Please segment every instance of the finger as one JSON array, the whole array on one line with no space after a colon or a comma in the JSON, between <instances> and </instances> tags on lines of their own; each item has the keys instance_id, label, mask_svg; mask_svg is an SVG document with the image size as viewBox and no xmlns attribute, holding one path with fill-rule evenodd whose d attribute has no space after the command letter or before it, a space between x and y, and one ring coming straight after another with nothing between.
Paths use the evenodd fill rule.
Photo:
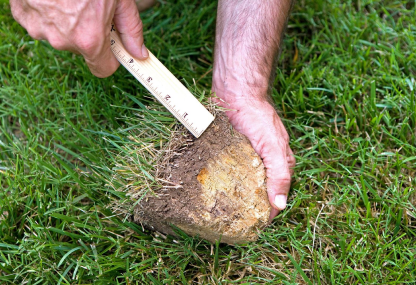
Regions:
<instances>
[{"instance_id":1,"label":"finger","mask_svg":"<svg viewBox=\"0 0 416 285\"><path fill-rule=\"evenodd\" d=\"M42 30L40 25L35 25L32 21L31 25L20 24L27 30L27 32L31 38L32 37L33 39L41 41L42 40L47 40L48 38Z\"/></svg>"},{"instance_id":2,"label":"finger","mask_svg":"<svg viewBox=\"0 0 416 285\"><path fill-rule=\"evenodd\" d=\"M270 214L269 219L269 223L271 223L274 218L274 217L278 216L277 215L280 211L274 208L272 208Z\"/></svg>"},{"instance_id":3,"label":"finger","mask_svg":"<svg viewBox=\"0 0 416 285\"><path fill-rule=\"evenodd\" d=\"M78 29L72 36L72 40L73 46L67 50L80 53L84 58L92 74L101 78L108 77L114 73L120 65L116 58L111 50L110 25L100 24L95 25L91 25L86 29ZM109 21L111 21L110 17Z\"/></svg>"},{"instance_id":4,"label":"finger","mask_svg":"<svg viewBox=\"0 0 416 285\"><path fill-rule=\"evenodd\" d=\"M284 139L283 141L277 137L276 141L266 143L262 153L263 162L266 168L267 182L267 191L269 200L272 207L276 211L272 211L270 218L271 219L280 211L286 208L287 201L287 197L290 187L291 179L291 175L287 159L287 150L288 146Z\"/></svg>"},{"instance_id":5,"label":"finger","mask_svg":"<svg viewBox=\"0 0 416 285\"><path fill-rule=\"evenodd\" d=\"M104 51L94 58L89 58L84 56L86 62L92 74L100 78L104 78L112 75L118 68L120 64L114 56L109 47L108 46L108 50Z\"/></svg>"},{"instance_id":6,"label":"finger","mask_svg":"<svg viewBox=\"0 0 416 285\"><path fill-rule=\"evenodd\" d=\"M149 54L147 49L144 44L143 33L143 24L139 16L138 10L134 0L120 0L117 5L114 16L114 22L119 33L122 41L126 49L133 57L144 60L144 59L148 58Z\"/></svg>"},{"instance_id":7,"label":"finger","mask_svg":"<svg viewBox=\"0 0 416 285\"><path fill-rule=\"evenodd\" d=\"M286 208L287 202L287 198L290 188L291 179L290 178L290 174L288 170L287 171L287 175L284 175L287 177L278 178L268 177L267 180L267 191L269 200L272 207L277 210L283 210Z\"/></svg>"},{"instance_id":8,"label":"finger","mask_svg":"<svg viewBox=\"0 0 416 285\"><path fill-rule=\"evenodd\" d=\"M286 209L287 200L287 196L289 193L290 187L291 177L293 173L289 167L288 161L284 162L284 158L281 157L282 153L278 152L275 156L275 163L267 168L267 193L272 209L270 212L269 222L271 223L274 218L278 215L280 211Z\"/></svg>"},{"instance_id":9,"label":"finger","mask_svg":"<svg viewBox=\"0 0 416 285\"><path fill-rule=\"evenodd\" d=\"M23 21L25 18L26 17L22 16L23 12L23 8L21 2L19 1L14 0L10 0L9 3L11 11L13 17L17 22L23 26Z\"/></svg>"},{"instance_id":10,"label":"finger","mask_svg":"<svg viewBox=\"0 0 416 285\"><path fill-rule=\"evenodd\" d=\"M78 51L83 55L86 62L91 72L96 76L102 78L108 77L114 73L120 65L116 58L111 50L110 43L110 31L106 32L102 31L101 35L105 34L105 37L99 35L85 35L78 45Z\"/></svg>"},{"instance_id":11,"label":"finger","mask_svg":"<svg viewBox=\"0 0 416 285\"><path fill-rule=\"evenodd\" d=\"M14 18L22 27L26 29L27 33L35 40L42 40L46 39L45 33L43 32L42 27L39 23L40 16L35 13L25 12L20 1L10 0L11 11Z\"/></svg>"},{"instance_id":12,"label":"finger","mask_svg":"<svg viewBox=\"0 0 416 285\"><path fill-rule=\"evenodd\" d=\"M290 175L293 176L294 174L294 168L296 164L296 159L293 152L289 146L287 149L288 154L287 157L287 159L290 172Z\"/></svg>"}]
</instances>

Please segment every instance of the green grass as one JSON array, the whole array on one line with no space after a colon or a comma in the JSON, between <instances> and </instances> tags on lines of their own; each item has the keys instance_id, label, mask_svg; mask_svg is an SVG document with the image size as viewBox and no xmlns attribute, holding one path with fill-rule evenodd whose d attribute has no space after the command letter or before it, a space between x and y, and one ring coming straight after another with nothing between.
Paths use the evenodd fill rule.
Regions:
<instances>
[{"instance_id":1,"label":"green grass","mask_svg":"<svg viewBox=\"0 0 416 285\"><path fill-rule=\"evenodd\" d=\"M298 0L292 13L280 58L273 97L291 137L291 146L297 157L296 174L289 201L289 206L261 236L258 242L239 246L213 245L197 238L186 237L174 238L146 231L131 222L125 214L131 208L115 209L114 204L127 200L130 189L145 191L155 181L144 173L151 172L156 156L145 149L157 149L166 142L175 122L122 67L108 79L93 78L80 57L54 50L43 42L33 41L11 17L7 0L0 3L0 176L0 284L203 284L248 284L273 282L277 284L413 284L416 277L415 200L416 148L416 80L416 15L415 2L402 0L378 1L363 0L349 1ZM164 3L142 14L145 25L146 44L174 74L188 82L198 81L198 88L209 91L213 56L216 3L207 0L197 1L183 0Z\"/></svg>"}]
</instances>

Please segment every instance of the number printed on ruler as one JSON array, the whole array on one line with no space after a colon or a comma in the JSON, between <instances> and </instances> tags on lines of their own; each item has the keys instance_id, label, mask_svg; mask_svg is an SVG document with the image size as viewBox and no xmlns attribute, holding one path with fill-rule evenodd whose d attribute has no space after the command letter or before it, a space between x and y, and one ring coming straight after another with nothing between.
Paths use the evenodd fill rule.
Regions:
<instances>
[{"instance_id":1,"label":"number printed on ruler","mask_svg":"<svg viewBox=\"0 0 416 285\"><path fill-rule=\"evenodd\" d=\"M114 54L120 63L143 85L197 138L201 135L212 122L214 117L164 65L149 51L149 58L145 60L138 60L132 57L126 50L122 44L118 34L112 24L111 31L111 48Z\"/></svg>"}]
</instances>

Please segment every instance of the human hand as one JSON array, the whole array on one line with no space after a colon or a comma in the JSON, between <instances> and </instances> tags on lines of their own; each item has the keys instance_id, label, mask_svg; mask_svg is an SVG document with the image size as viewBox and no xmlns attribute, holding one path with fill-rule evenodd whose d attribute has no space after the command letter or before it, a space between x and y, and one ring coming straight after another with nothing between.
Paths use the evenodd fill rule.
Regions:
<instances>
[{"instance_id":1,"label":"human hand","mask_svg":"<svg viewBox=\"0 0 416 285\"><path fill-rule=\"evenodd\" d=\"M255 150L261 157L266 168L268 197L272 208L270 219L274 218L280 210L285 208L295 161L293 154L288 143L288 135L279 117L273 107L267 100L271 84L274 78L275 64L285 25L293 1L289 0L271 1L256 1L256 5L253 5L254 1L246 0L219 0L213 73L212 89L220 100L220 106L237 111L226 112L234 128L247 137Z\"/></svg>"},{"instance_id":2,"label":"human hand","mask_svg":"<svg viewBox=\"0 0 416 285\"><path fill-rule=\"evenodd\" d=\"M115 24L125 48L135 57L139 59L144 59L148 58L148 52L143 42L143 26L134 0L57 0L53 1L47 0L10 0L11 11L15 20L21 24L34 39L47 40L55 49L71 51L82 55L94 75L98 77L108 77L117 70L119 63L110 49L110 33L111 21Z\"/></svg>"},{"instance_id":3,"label":"human hand","mask_svg":"<svg viewBox=\"0 0 416 285\"><path fill-rule=\"evenodd\" d=\"M291 178L296 161L292 151L288 143L289 139L287 132L283 124L273 106L266 101L253 99L249 101L245 100L236 100L226 108L233 110L225 112L234 128L249 139L254 149L262 159L266 168L268 197L272 208L270 216L270 221L282 210L286 207L287 197L290 188ZM222 106L226 107L228 105L223 103Z\"/></svg>"}]
</instances>

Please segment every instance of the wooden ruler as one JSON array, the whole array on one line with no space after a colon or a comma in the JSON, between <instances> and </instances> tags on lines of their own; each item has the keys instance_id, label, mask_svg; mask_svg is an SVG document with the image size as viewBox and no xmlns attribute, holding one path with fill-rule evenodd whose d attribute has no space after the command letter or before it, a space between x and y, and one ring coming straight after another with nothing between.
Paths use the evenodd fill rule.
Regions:
<instances>
[{"instance_id":1,"label":"wooden ruler","mask_svg":"<svg viewBox=\"0 0 416 285\"><path fill-rule=\"evenodd\" d=\"M149 58L145 60L136 59L129 54L124 47L120 38L113 24L110 32L111 40L111 49L120 63L152 94L197 138L204 132L214 119L213 115L192 95L189 91L162 63L149 51Z\"/></svg>"}]
</instances>

